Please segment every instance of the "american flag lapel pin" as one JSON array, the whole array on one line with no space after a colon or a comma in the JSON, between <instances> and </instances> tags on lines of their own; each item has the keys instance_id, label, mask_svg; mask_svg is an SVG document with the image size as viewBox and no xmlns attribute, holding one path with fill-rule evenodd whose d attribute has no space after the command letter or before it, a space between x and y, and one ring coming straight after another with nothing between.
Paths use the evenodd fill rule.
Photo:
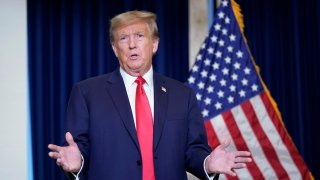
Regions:
<instances>
[{"instance_id":1,"label":"american flag lapel pin","mask_svg":"<svg viewBox=\"0 0 320 180\"><path fill-rule=\"evenodd\" d=\"M161 89L162 91L166 92L166 88L162 86Z\"/></svg>"}]
</instances>

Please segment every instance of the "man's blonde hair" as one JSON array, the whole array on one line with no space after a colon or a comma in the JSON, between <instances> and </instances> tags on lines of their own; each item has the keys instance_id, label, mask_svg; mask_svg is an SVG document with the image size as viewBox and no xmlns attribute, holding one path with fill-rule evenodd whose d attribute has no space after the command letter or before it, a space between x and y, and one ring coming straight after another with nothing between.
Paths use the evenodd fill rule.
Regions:
<instances>
[{"instance_id":1,"label":"man's blonde hair","mask_svg":"<svg viewBox=\"0 0 320 180\"><path fill-rule=\"evenodd\" d=\"M147 23L151 32L152 37L158 39L159 39L158 30L158 28L156 22L156 16L154 13L146 11L140 11L134 10L136 11L128 11L124 13L119 14L114 17L110 20L110 27L109 31L110 41L113 42L114 42L114 32L119 28L125 26L130 25L139 21L142 21Z\"/></svg>"}]
</instances>

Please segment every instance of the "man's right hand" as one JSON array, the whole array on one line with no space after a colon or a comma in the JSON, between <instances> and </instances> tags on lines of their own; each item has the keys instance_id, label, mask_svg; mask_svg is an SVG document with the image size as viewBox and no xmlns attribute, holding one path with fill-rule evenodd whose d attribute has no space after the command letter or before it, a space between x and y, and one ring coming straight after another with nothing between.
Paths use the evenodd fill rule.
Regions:
<instances>
[{"instance_id":1,"label":"man's right hand","mask_svg":"<svg viewBox=\"0 0 320 180\"><path fill-rule=\"evenodd\" d=\"M48 147L51 151L49 152L49 156L54 159L56 160L57 165L62 167L64 171L69 172L77 172L80 170L82 162L81 154L79 149L77 145L74 141L72 136L70 132L67 132L65 136L68 146L63 146L65 147L55 145L53 144L49 144Z\"/></svg>"}]
</instances>

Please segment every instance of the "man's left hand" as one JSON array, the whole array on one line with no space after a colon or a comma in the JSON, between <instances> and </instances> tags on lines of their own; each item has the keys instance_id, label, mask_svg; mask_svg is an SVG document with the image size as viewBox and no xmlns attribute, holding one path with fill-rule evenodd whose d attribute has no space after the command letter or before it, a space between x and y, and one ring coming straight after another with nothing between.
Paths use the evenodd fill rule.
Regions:
<instances>
[{"instance_id":1,"label":"man's left hand","mask_svg":"<svg viewBox=\"0 0 320 180\"><path fill-rule=\"evenodd\" d=\"M230 152L225 149L230 145L230 140L231 139L227 140L216 148L211 153L206 160L205 164L205 168L208 174L214 173L215 174L221 173L226 174L233 176L236 176L236 173L231 169L238 169L246 167L246 163L250 162L253 160L248 156L252 155L247 151L238 151Z\"/></svg>"}]
</instances>

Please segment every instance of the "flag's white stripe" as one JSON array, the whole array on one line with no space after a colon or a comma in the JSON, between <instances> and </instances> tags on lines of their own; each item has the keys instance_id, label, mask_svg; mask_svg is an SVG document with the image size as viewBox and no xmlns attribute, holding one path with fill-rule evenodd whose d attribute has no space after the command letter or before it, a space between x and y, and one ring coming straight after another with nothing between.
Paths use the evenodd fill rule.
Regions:
<instances>
[{"instance_id":1,"label":"flag's white stripe","mask_svg":"<svg viewBox=\"0 0 320 180\"><path fill-rule=\"evenodd\" d=\"M290 179L302 179L300 172L295 164L292 159L290 153L289 153L287 148L284 144L278 132L269 116L269 115L259 95L250 100L253 105L256 114L265 133L267 134L270 141L275 150L280 162L289 175Z\"/></svg>"},{"instance_id":2,"label":"flag's white stripe","mask_svg":"<svg viewBox=\"0 0 320 180\"><path fill-rule=\"evenodd\" d=\"M222 116L220 115L219 115L214 118L210 120L210 122L220 142L221 143L227 139L230 139L231 141L229 146L227 149L231 151L235 151L237 150L235 146L234 142L230 133L226 125ZM248 180L253 179L250 173L247 168L244 168L240 169L236 169L234 170L239 178L240 179L244 179ZM222 174L219 177L219 179L226 179L226 176Z\"/></svg>"},{"instance_id":3,"label":"flag's white stripe","mask_svg":"<svg viewBox=\"0 0 320 180\"><path fill-rule=\"evenodd\" d=\"M252 157L255 161L258 167L265 178L270 179L278 179L278 178L274 170L267 159L256 137L254 132L245 115L241 107L242 106L236 106L235 108L231 109L231 111L233 115L236 120L237 126L238 126L245 141L246 142L250 152L252 153Z\"/></svg>"}]
</instances>

